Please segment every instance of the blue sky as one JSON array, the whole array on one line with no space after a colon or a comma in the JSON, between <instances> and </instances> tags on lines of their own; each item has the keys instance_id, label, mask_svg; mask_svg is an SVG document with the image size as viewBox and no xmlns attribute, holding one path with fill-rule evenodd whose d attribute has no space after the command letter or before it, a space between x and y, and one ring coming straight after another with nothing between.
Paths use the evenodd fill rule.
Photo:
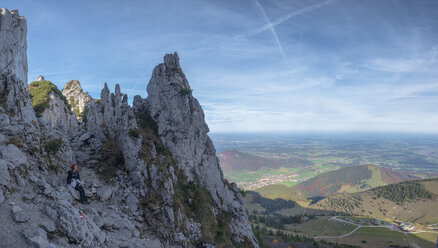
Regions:
<instances>
[{"instance_id":1,"label":"blue sky","mask_svg":"<svg viewBox=\"0 0 438 248\"><path fill-rule=\"evenodd\" d=\"M301 0L250 0L228 1L190 0L149 1L81 0L70 1L48 0L2 0L1 8L17 9L28 20L28 44L29 82L41 74L61 88L70 79L79 79L85 91L98 98L105 81L112 87L118 82L131 101L134 95L146 96L146 86L155 65L162 62L163 55L177 50L184 71L206 114L206 119L212 132L261 131L366 131L438 133L438 14L438 1L434 0L362 0Z\"/></svg>"}]
</instances>

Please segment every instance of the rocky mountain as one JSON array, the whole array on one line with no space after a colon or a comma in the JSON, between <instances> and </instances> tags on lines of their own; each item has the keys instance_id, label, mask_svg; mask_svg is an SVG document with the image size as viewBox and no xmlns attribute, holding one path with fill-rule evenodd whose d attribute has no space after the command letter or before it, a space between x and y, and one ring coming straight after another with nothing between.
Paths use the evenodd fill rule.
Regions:
<instances>
[{"instance_id":1,"label":"rocky mountain","mask_svg":"<svg viewBox=\"0 0 438 248\"><path fill-rule=\"evenodd\" d=\"M0 71L1 74L8 71L13 73L17 79L21 81L27 86L27 72L28 68L27 61L27 39L26 41L27 28L26 21L24 17L19 16L17 10L8 11L7 9L2 8L0 11L0 36L2 40L0 44L0 53L2 57L0 61L0 70L7 70L5 71Z\"/></svg>"},{"instance_id":2,"label":"rocky mountain","mask_svg":"<svg viewBox=\"0 0 438 248\"><path fill-rule=\"evenodd\" d=\"M83 91L80 82L77 80L71 80L64 86L62 90L62 94L65 96L69 103L72 111L74 112L76 116L79 121L82 121L82 115L84 112L89 110L85 108L85 106L88 102L92 100L92 99L87 93Z\"/></svg>"},{"instance_id":3,"label":"rocky mountain","mask_svg":"<svg viewBox=\"0 0 438 248\"><path fill-rule=\"evenodd\" d=\"M241 152L234 150L226 150L218 154L218 158L220 159L220 163L222 170L227 171L250 170L255 170L259 169L263 167L270 168L275 168L286 165L287 162L273 159L269 159Z\"/></svg>"},{"instance_id":4,"label":"rocky mountain","mask_svg":"<svg viewBox=\"0 0 438 248\"><path fill-rule=\"evenodd\" d=\"M66 98L57 88L53 83L44 79L41 75L37 80L28 85L28 90L33 108L37 117L41 117L39 121L53 128L56 128L65 132L73 132L78 129L78 125L77 120L74 114L71 110Z\"/></svg>"},{"instance_id":5,"label":"rocky mountain","mask_svg":"<svg viewBox=\"0 0 438 248\"><path fill-rule=\"evenodd\" d=\"M62 94L52 83L41 78L27 86L26 31L26 20L15 11L1 9L0 22L0 49L0 138L0 217L2 221L0 228L1 247L10 247L258 247L245 211L242 198L236 185L228 183L223 177L213 144L207 134L208 129L201 106L193 95L189 84L180 66L178 54L166 54L163 63L156 66L147 88L148 96L145 100L136 95L133 106L128 105L128 96L122 93L119 84L112 93L106 84L101 93L100 102L84 96L79 100L76 93L83 92L78 81L70 81L64 88ZM85 190L90 199L90 204L82 204L77 201L78 193L66 183L67 171L72 163L78 164ZM82 123L75 122L69 101L74 94L73 100L81 114Z\"/></svg>"}]
</instances>

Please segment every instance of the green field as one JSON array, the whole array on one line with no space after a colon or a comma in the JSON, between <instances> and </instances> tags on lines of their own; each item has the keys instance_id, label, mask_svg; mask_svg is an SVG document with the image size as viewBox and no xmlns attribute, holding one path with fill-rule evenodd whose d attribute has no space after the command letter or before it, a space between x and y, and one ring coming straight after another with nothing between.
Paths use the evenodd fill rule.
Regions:
<instances>
[{"instance_id":1,"label":"green field","mask_svg":"<svg viewBox=\"0 0 438 248\"><path fill-rule=\"evenodd\" d=\"M332 242L337 242L343 244L355 245L362 247L368 247L372 248L377 247L393 247L397 245L403 247L403 246L416 247L416 246L424 248L433 247L433 235L436 241L437 234L430 233L424 234L406 234L384 228L374 227L362 227L352 234L344 238L336 239L324 239Z\"/></svg>"},{"instance_id":2,"label":"green field","mask_svg":"<svg viewBox=\"0 0 438 248\"><path fill-rule=\"evenodd\" d=\"M339 236L344 235L354 230L356 226L350 224L338 222L333 220L329 220L330 217L319 216L315 219L310 220L298 225L289 225L287 229L293 231L294 233L301 234L312 237L317 236Z\"/></svg>"}]
</instances>

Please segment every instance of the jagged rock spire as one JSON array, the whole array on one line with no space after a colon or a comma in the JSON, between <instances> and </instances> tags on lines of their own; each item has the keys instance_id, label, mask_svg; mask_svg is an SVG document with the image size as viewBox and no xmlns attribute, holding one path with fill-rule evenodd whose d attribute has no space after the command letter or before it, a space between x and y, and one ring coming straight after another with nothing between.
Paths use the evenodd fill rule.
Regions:
<instances>
[{"instance_id":1,"label":"jagged rock spire","mask_svg":"<svg viewBox=\"0 0 438 248\"><path fill-rule=\"evenodd\" d=\"M45 81L45 80L44 76L40 75L35 81L39 82L44 81Z\"/></svg>"},{"instance_id":2,"label":"jagged rock spire","mask_svg":"<svg viewBox=\"0 0 438 248\"><path fill-rule=\"evenodd\" d=\"M67 83L66 83L62 90L62 93L66 98L71 108L71 109L75 114L78 121L82 122L84 110L85 110L85 107L88 102L92 101L92 99L88 94L87 92L83 92L82 86L78 80L71 80Z\"/></svg>"},{"instance_id":3,"label":"jagged rock spire","mask_svg":"<svg viewBox=\"0 0 438 248\"><path fill-rule=\"evenodd\" d=\"M194 181L201 185L209 191L217 208L234 213L231 228L238 239L245 239L250 241L254 247L258 247L247 218L246 212L243 206L243 201L236 185L228 183L223 177L212 141L207 135L209 131L201 105L193 95L188 82L180 67L178 53L164 55L164 62L155 67L147 88L147 104L150 115L158 125L158 134L163 142L170 151L177 165L185 174L189 181ZM142 101L136 98L135 104L141 105Z\"/></svg>"}]
</instances>

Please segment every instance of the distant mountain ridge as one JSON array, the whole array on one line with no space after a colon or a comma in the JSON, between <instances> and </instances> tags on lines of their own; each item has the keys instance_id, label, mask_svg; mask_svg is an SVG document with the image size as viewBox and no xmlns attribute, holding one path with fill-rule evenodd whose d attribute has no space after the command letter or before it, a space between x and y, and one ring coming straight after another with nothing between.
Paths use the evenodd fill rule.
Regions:
<instances>
[{"instance_id":1,"label":"distant mountain ridge","mask_svg":"<svg viewBox=\"0 0 438 248\"><path fill-rule=\"evenodd\" d=\"M375 218L397 220L415 222L425 224L435 224L438 220L438 214L436 210L438 207L438 178L427 179L407 181L378 187L363 192L359 192L351 194L341 194L326 198L316 203L309 206L309 208L335 212L340 212L350 215L369 216Z\"/></svg>"},{"instance_id":2,"label":"distant mountain ridge","mask_svg":"<svg viewBox=\"0 0 438 248\"><path fill-rule=\"evenodd\" d=\"M362 165L358 166L348 167L324 173L303 182L293 187L293 189L307 193L310 196L329 196L343 192L351 193L368 190L368 189L380 186L404 181L414 179L413 177L401 172L393 171L388 168L380 167L373 165Z\"/></svg>"},{"instance_id":3,"label":"distant mountain ridge","mask_svg":"<svg viewBox=\"0 0 438 248\"><path fill-rule=\"evenodd\" d=\"M271 199L278 198L282 198L288 200L305 200L309 198L323 198L335 195L339 193L353 193L365 191L380 186L416 179L416 178L408 174L402 172L394 171L388 168L375 166L376 165L358 165L360 166L347 167L332 171L326 172L291 187L289 187L282 185L269 185L255 190L263 196Z\"/></svg>"},{"instance_id":4,"label":"distant mountain ridge","mask_svg":"<svg viewBox=\"0 0 438 248\"><path fill-rule=\"evenodd\" d=\"M225 150L217 155L220 161L220 165L223 171L239 171L243 170L252 171L262 168L272 168L287 167L304 166L311 165L311 162L305 160L295 159L281 159L267 158L235 150Z\"/></svg>"}]
</instances>

